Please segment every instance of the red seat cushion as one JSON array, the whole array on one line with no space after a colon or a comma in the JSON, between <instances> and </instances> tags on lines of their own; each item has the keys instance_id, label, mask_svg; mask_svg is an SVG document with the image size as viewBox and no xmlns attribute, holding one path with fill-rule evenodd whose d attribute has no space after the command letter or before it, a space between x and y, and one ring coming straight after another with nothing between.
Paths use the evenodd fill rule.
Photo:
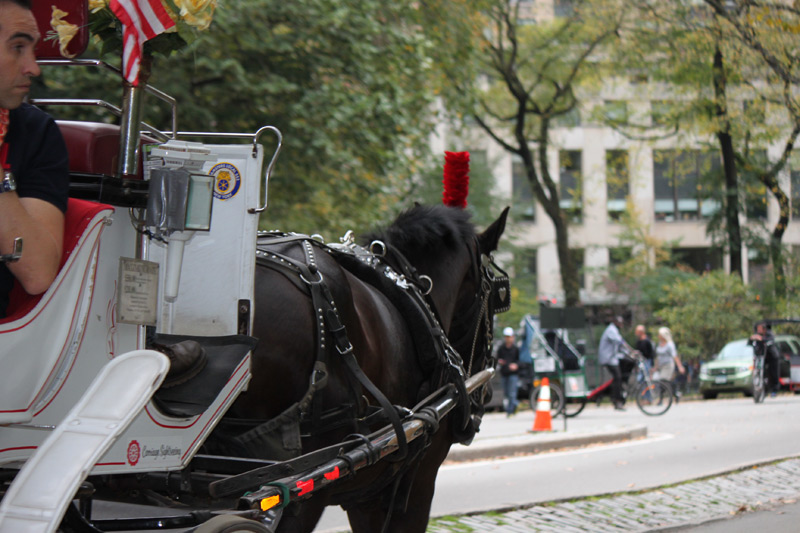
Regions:
<instances>
[{"instance_id":1,"label":"red seat cushion","mask_svg":"<svg viewBox=\"0 0 800 533\"><path fill-rule=\"evenodd\" d=\"M69 167L71 172L94 174L100 174L113 177L117 175L120 146L120 126L111 124L92 122L58 120L57 124L64 138L69 155ZM138 159L138 179L143 179L143 149L140 149ZM141 146L158 142L153 138L143 134L141 138Z\"/></svg>"},{"instance_id":2,"label":"red seat cushion","mask_svg":"<svg viewBox=\"0 0 800 533\"><path fill-rule=\"evenodd\" d=\"M65 220L62 257L60 262L59 269L63 268L88 225L95 215L105 209L114 209L110 206L94 202L70 198L68 202L68 208L65 216ZM43 295L30 295L26 293L19 283L16 281L10 295L7 316L0 321L0 323L11 322L25 315L35 307Z\"/></svg>"}]
</instances>

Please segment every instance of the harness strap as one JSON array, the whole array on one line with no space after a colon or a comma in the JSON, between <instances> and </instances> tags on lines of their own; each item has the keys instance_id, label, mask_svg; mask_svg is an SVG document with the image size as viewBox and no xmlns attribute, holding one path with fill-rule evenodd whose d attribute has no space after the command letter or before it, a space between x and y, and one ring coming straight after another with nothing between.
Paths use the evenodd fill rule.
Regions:
<instances>
[{"instance_id":1,"label":"harness strap","mask_svg":"<svg viewBox=\"0 0 800 533\"><path fill-rule=\"evenodd\" d=\"M301 242L307 263L298 261L279 253L260 249L257 258L268 261L268 265L278 265L282 268L295 272L307 286L310 293L314 310L318 341L317 360L309 389L304 398L314 402L314 406L310 411L314 426L320 427L322 413L321 398L313 393L325 385L315 387L317 373L323 375L323 383L327 382L327 355L326 338L329 333L350 374L378 401L394 429L397 437L399 459L406 457L408 450L407 440L402 427L402 422L397 410L363 372L358 364L344 326L341 322L333 297L319 270L315 258L311 240L292 237L287 239L281 237L281 242ZM351 391L357 405L358 399L355 387L350 387ZM300 409L303 414L308 415L308 409Z\"/></svg>"}]
</instances>

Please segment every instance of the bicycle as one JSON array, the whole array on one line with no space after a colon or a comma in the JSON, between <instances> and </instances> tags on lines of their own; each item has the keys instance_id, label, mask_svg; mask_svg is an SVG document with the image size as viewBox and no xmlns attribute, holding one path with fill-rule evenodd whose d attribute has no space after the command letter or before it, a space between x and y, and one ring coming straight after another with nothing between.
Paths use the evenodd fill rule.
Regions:
<instances>
[{"instance_id":1,"label":"bicycle","mask_svg":"<svg viewBox=\"0 0 800 533\"><path fill-rule=\"evenodd\" d=\"M672 386L666 381L652 379L644 364L643 357L637 351L625 357L635 362L635 371L630 372L627 379L623 379L623 395L626 399L632 397L635 401L638 408L645 414L649 416L661 416L669 410L673 402L673 395ZM579 415L590 400L601 401L603 394L610 394L613 379L609 379L591 391L579 397L571 397L568 392L562 407L566 417L573 417ZM641 375L641 382L637 377Z\"/></svg>"},{"instance_id":2,"label":"bicycle","mask_svg":"<svg viewBox=\"0 0 800 533\"><path fill-rule=\"evenodd\" d=\"M758 404L764 401L766 394L766 387L764 375L765 355L761 354L754 354L754 358L752 374L752 394L754 402Z\"/></svg>"}]
</instances>

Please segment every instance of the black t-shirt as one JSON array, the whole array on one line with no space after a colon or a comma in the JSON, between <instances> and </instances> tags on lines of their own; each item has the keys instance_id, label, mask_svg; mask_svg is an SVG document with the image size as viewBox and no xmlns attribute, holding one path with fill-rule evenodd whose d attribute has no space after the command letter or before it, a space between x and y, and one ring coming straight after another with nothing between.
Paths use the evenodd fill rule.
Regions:
<instances>
[{"instance_id":1,"label":"black t-shirt","mask_svg":"<svg viewBox=\"0 0 800 533\"><path fill-rule=\"evenodd\" d=\"M652 362L654 358L654 349L652 343L649 338L645 337L645 338L637 340L635 347L635 350L639 351L643 356L648 361Z\"/></svg>"},{"instance_id":2,"label":"black t-shirt","mask_svg":"<svg viewBox=\"0 0 800 533\"><path fill-rule=\"evenodd\" d=\"M498 360L502 358L505 362L500 369L501 375L506 376L518 373L519 369L512 371L509 367L510 363L515 363L519 364L519 350L517 346L513 344L509 348L503 343L498 348L496 354Z\"/></svg>"},{"instance_id":3,"label":"black t-shirt","mask_svg":"<svg viewBox=\"0 0 800 533\"><path fill-rule=\"evenodd\" d=\"M36 198L49 202L65 213L67 208L69 181L68 154L64 140L54 120L47 114L34 106L23 103L20 107L9 111L9 127L5 141L9 144L8 161L15 178L19 197ZM13 276L4 264L0 264L0 317L5 317L9 296L14 280Z\"/></svg>"}]
</instances>

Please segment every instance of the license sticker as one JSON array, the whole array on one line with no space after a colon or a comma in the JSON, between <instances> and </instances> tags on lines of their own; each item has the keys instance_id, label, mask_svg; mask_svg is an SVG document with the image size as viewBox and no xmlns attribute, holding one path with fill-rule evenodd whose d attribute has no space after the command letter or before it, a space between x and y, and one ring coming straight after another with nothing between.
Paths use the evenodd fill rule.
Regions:
<instances>
[{"instance_id":1,"label":"license sticker","mask_svg":"<svg viewBox=\"0 0 800 533\"><path fill-rule=\"evenodd\" d=\"M241 183L241 174L236 166L227 162L222 162L212 167L209 173L214 179L214 188L213 193L214 197L220 200L227 200L236 195L239 190Z\"/></svg>"}]
</instances>

